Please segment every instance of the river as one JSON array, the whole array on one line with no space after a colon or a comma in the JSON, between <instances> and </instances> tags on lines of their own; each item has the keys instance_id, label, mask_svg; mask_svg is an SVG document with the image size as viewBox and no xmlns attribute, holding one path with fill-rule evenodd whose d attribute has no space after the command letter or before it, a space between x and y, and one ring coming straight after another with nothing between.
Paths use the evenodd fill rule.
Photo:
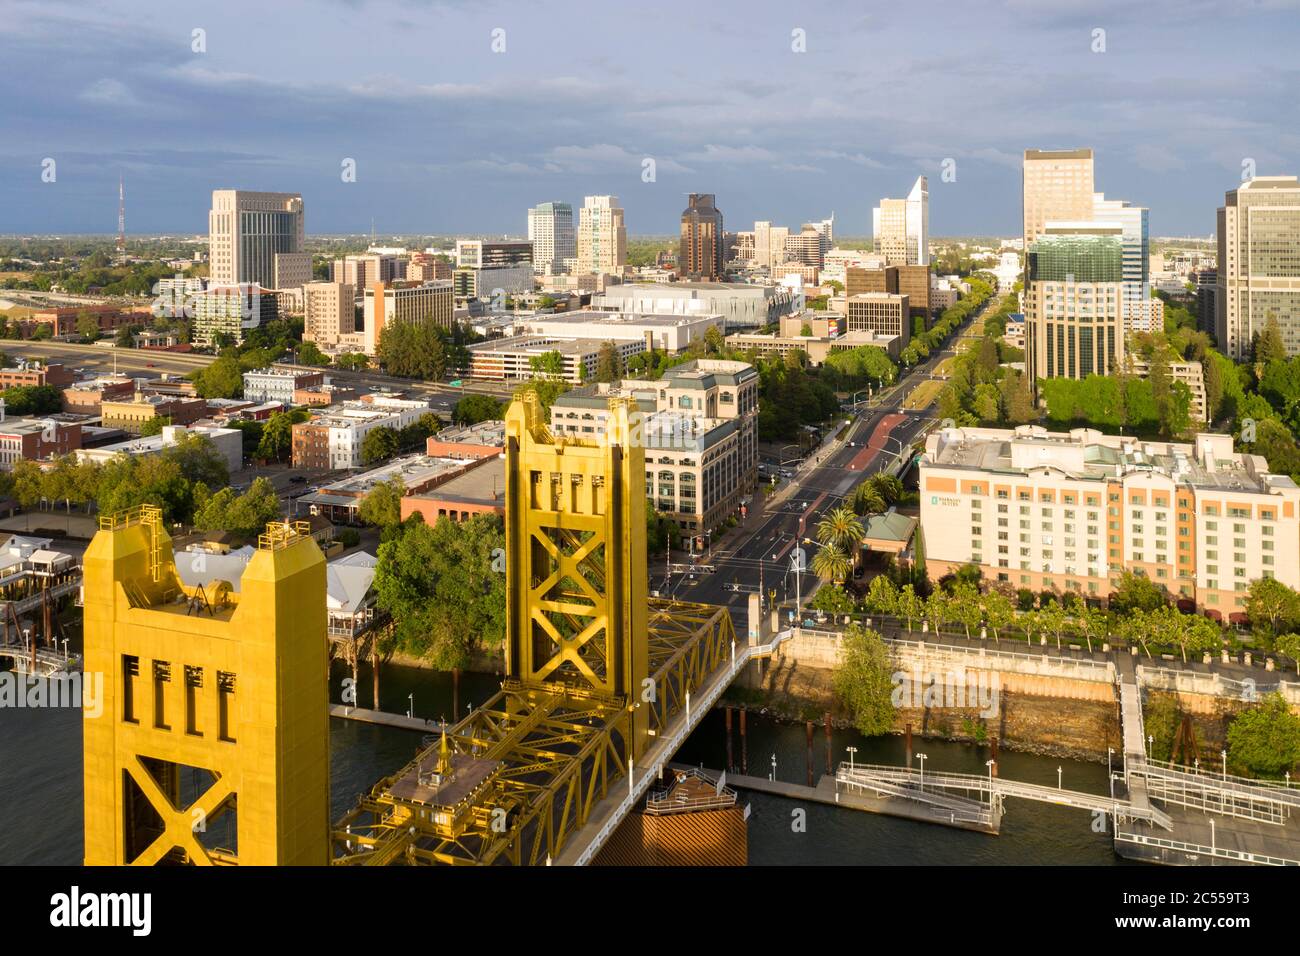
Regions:
<instances>
[{"instance_id":1,"label":"river","mask_svg":"<svg viewBox=\"0 0 1300 956\"><path fill-rule=\"evenodd\" d=\"M824 865L1025 864L1118 865L1108 835L1093 832L1087 811L1008 799L1000 836L991 836L817 804L807 804L804 829L793 826L798 802L742 790L741 799L750 806L749 855L751 864ZM0 709L0 864L80 864L82 855L82 714L74 709ZM408 761L420 744L422 734L334 718L331 722L331 818L338 818L372 783ZM807 746L804 726L776 723L752 712L748 722L748 772L767 777L775 754L777 779L807 783ZM450 675L388 664L381 674L381 702L386 710L405 713L413 693L415 713L435 720L452 717ZM998 773L1009 778L1055 786L1060 766L1066 788L1105 793L1106 767L1002 750ZM726 741L723 713L710 713L679 753L678 761L717 770L725 763ZM913 749L927 754L926 769L984 773L988 748L917 738ZM847 760L846 746L857 747L856 761L901 764L905 756L902 737L865 738L850 729L833 731L833 760ZM499 677L467 673L461 680L461 712L496 692ZM825 749L822 727L815 727L813 753L815 773L824 771ZM370 705L370 672L361 668L359 704ZM336 663L330 684L337 691L346 672ZM740 760L738 726L733 731L736 763Z\"/></svg>"}]
</instances>

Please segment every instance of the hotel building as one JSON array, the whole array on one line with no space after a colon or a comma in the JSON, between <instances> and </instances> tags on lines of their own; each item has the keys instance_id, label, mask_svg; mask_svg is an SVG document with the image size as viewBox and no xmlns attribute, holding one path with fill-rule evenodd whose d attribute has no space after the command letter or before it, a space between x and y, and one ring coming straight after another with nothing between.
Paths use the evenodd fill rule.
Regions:
<instances>
[{"instance_id":1,"label":"hotel building","mask_svg":"<svg viewBox=\"0 0 1300 956\"><path fill-rule=\"evenodd\" d=\"M624 221L624 211L616 196L587 196L579 213L579 222L577 240L577 268L580 273L620 273L626 263L626 231Z\"/></svg>"},{"instance_id":2,"label":"hotel building","mask_svg":"<svg viewBox=\"0 0 1300 956\"><path fill-rule=\"evenodd\" d=\"M1026 249L1043 231L1045 224L1051 220L1083 221L1092 218L1094 209L1094 164L1092 148L1066 150L1025 149L1022 168L1023 208L1023 242Z\"/></svg>"},{"instance_id":3,"label":"hotel building","mask_svg":"<svg viewBox=\"0 0 1300 956\"><path fill-rule=\"evenodd\" d=\"M967 564L977 564L986 579L1036 591L1048 589L1107 599L1124 570L1148 577L1179 600L1226 617L1243 614L1250 582L1272 576L1293 588L1300 587L1300 490L1289 476L1271 474L1263 456L1233 452L1231 435L1201 433L1190 444L1151 442L1084 429L1051 433L1039 426L1021 426L1013 430L971 428L942 430L929 435L920 463L921 521L929 574L936 579Z\"/></svg>"},{"instance_id":4,"label":"hotel building","mask_svg":"<svg viewBox=\"0 0 1300 956\"><path fill-rule=\"evenodd\" d=\"M532 246L532 262L534 272L538 274L564 273L569 263L577 257L577 244L573 211L571 204L560 202L544 202L528 210L528 236Z\"/></svg>"}]
</instances>

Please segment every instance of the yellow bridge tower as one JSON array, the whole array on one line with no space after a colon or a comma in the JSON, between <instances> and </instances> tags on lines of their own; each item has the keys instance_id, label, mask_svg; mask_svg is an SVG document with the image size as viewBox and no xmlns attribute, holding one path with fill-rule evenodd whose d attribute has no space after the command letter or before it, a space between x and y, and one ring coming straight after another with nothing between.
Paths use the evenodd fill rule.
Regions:
<instances>
[{"instance_id":1,"label":"yellow bridge tower","mask_svg":"<svg viewBox=\"0 0 1300 956\"><path fill-rule=\"evenodd\" d=\"M103 712L84 717L85 863L89 865L214 864L324 864L328 857L329 770L325 558L302 525L272 524L236 581L211 579L190 588L177 574L170 540L157 507L145 506L103 520L84 557L85 672L104 674ZM201 579L206 556L186 553Z\"/></svg>"}]
</instances>

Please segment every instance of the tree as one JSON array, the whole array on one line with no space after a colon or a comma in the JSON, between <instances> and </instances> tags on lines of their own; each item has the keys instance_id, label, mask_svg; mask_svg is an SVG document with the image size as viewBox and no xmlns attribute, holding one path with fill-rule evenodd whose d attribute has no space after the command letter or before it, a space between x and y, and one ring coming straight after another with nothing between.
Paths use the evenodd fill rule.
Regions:
<instances>
[{"instance_id":1,"label":"tree","mask_svg":"<svg viewBox=\"0 0 1300 956\"><path fill-rule=\"evenodd\" d=\"M1292 632L1276 637L1275 646L1277 651L1289 658L1296 666L1298 675L1300 675L1300 634Z\"/></svg>"},{"instance_id":2,"label":"tree","mask_svg":"<svg viewBox=\"0 0 1300 956\"><path fill-rule=\"evenodd\" d=\"M386 529L401 523L401 503L406 491L405 484L399 476L395 476L385 481L376 483L363 500L358 511L359 518L366 523Z\"/></svg>"},{"instance_id":3,"label":"tree","mask_svg":"<svg viewBox=\"0 0 1300 956\"><path fill-rule=\"evenodd\" d=\"M371 465L387 460L397 454L399 449L399 440L398 433L394 428L386 427L372 428L365 436L362 443L362 460L364 465Z\"/></svg>"},{"instance_id":4,"label":"tree","mask_svg":"<svg viewBox=\"0 0 1300 956\"><path fill-rule=\"evenodd\" d=\"M1300 595L1276 578L1258 578L1250 584L1246 606L1247 615L1253 627L1266 631L1271 636L1288 629L1300 621Z\"/></svg>"},{"instance_id":5,"label":"tree","mask_svg":"<svg viewBox=\"0 0 1300 956\"><path fill-rule=\"evenodd\" d=\"M551 350L544 353L531 356L529 360L530 370L535 377L558 379L564 376L564 359L562 353L556 350Z\"/></svg>"},{"instance_id":6,"label":"tree","mask_svg":"<svg viewBox=\"0 0 1300 956\"><path fill-rule=\"evenodd\" d=\"M852 560L850 556L838 548L830 545L824 545L814 554L811 564L811 570L824 580L840 584L846 579L852 569Z\"/></svg>"},{"instance_id":7,"label":"tree","mask_svg":"<svg viewBox=\"0 0 1300 956\"><path fill-rule=\"evenodd\" d=\"M454 423L460 425L472 425L484 421L497 420L501 419L503 412L503 404L492 396L483 394L466 394L457 403L453 410L452 417Z\"/></svg>"},{"instance_id":8,"label":"tree","mask_svg":"<svg viewBox=\"0 0 1300 956\"><path fill-rule=\"evenodd\" d=\"M1300 760L1300 718L1291 713L1289 704L1280 693L1271 693L1264 696L1258 704L1237 714L1229 726L1227 733L1228 750L1234 764L1254 775L1280 779L1285 773L1294 769Z\"/></svg>"},{"instance_id":9,"label":"tree","mask_svg":"<svg viewBox=\"0 0 1300 956\"><path fill-rule=\"evenodd\" d=\"M317 367L329 366L331 362L329 356L325 355L314 342L303 342L297 349L297 361L302 364Z\"/></svg>"},{"instance_id":10,"label":"tree","mask_svg":"<svg viewBox=\"0 0 1300 956\"><path fill-rule=\"evenodd\" d=\"M1075 618L1075 624L1080 633L1084 636L1090 653L1092 652L1092 638L1105 636L1109 631L1109 616L1104 612L1095 608L1084 606L1077 614Z\"/></svg>"},{"instance_id":11,"label":"tree","mask_svg":"<svg viewBox=\"0 0 1300 956\"><path fill-rule=\"evenodd\" d=\"M854 490L851 500L852 510L859 515L866 516L873 514L882 514L887 510L888 506L884 498L876 487L869 480L861 483Z\"/></svg>"},{"instance_id":12,"label":"tree","mask_svg":"<svg viewBox=\"0 0 1300 956\"><path fill-rule=\"evenodd\" d=\"M841 660L834 672L834 684L837 695L853 714L855 726L864 736L875 736L886 733L892 729L895 713L892 697L893 686L892 677L893 668L886 645L878 633L865 629L855 623L849 625L844 632Z\"/></svg>"},{"instance_id":13,"label":"tree","mask_svg":"<svg viewBox=\"0 0 1300 956\"><path fill-rule=\"evenodd\" d=\"M193 523L196 530L215 531L226 531L248 537L261 533L267 524L281 519L279 498L272 484L266 478L256 478L242 495L227 486L212 495L206 495L206 487L198 496L202 500L196 509Z\"/></svg>"},{"instance_id":14,"label":"tree","mask_svg":"<svg viewBox=\"0 0 1300 956\"><path fill-rule=\"evenodd\" d=\"M972 627L978 627L983 619L984 610L978 588L966 582L958 582L952 589L949 601L949 616L963 626L967 639L972 638Z\"/></svg>"},{"instance_id":15,"label":"tree","mask_svg":"<svg viewBox=\"0 0 1300 956\"><path fill-rule=\"evenodd\" d=\"M197 394L204 398L237 398L242 396L243 384L242 371L238 359L232 355L223 355L206 367L193 373L189 377L195 384Z\"/></svg>"},{"instance_id":16,"label":"tree","mask_svg":"<svg viewBox=\"0 0 1300 956\"><path fill-rule=\"evenodd\" d=\"M98 321L94 315L89 313L80 313L76 321L76 330L82 341L88 343L96 341L100 336L100 329Z\"/></svg>"},{"instance_id":17,"label":"tree","mask_svg":"<svg viewBox=\"0 0 1300 956\"><path fill-rule=\"evenodd\" d=\"M292 434L293 420L288 412L275 412L264 422L256 453L257 458L267 461L282 461L290 456L292 449Z\"/></svg>"},{"instance_id":18,"label":"tree","mask_svg":"<svg viewBox=\"0 0 1300 956\"><path fill-rule=\"evenodd\" d=\"M1270 315L1264 329L1255 336L1253 343L1253 358L1257 367L1264 368L1272 361L1286 361L1287 353L1280 326L1277 317Z\"/></svg>"},{"instance_id":19,"label":"tree","mask_svg":"<svg viewBox=\"0 0 1300 956\"><path fill-rule=\"evenodd\" d=\"M828 513L818 525L816 530L817 540L824 545L828 545L855 557L861 545L863 534L862 524L850 508L841 506Z\"/></svg>"},{"instance_id":20,"label":"tree","mask_svg":"<svg viewBox=\"0 0 1300 956\"><path fill-rule=\"evenodd\" d=\"M926 607L925 602L917 592L913 584L909 583L901 588L898 595L897 610L898 615L906 620L909 634L913 631L913 622L923 616Z\"/></svg>"},{"instance_id":21,"label":"tree","mask_svg":"<svg viewBox=\"0 0 1300 956\"><path fill-rule=\"evenodd\" d=\"M561 380L553 380L535 379L519 386L514 393L514 398L521 399L528 395L534 396L543 415L547 416L552 405L559 395L569 390L569 383Z\"/></svg>"},{"instance_id":22,"label":"tree","mask_svg":"<svg viewBox=\"0 0 1300 956\"><path fill-rule=\"evenodd\" d=\"M461 524L442 516L433 526L415 521L403 525L401 534L380 545L375 577L377 604L392 617L396 641L403 650L427 659L434 667L445 670L467 666L476 647L498 648L504 638L506 609L504 561L504 535L500 517L478 514Z\"/></svg>"},{"instance_id":23,"label":"tree","mask_svg":"<svg viewBox=\"0 0 1300 956\"><path fill-rule=\"evenodd\" d=\"M173 423L170 416L160 416L156 415L142 422L139 434L143 437L155 436L160 435L165 427Z\"/></svg>"},{"instance_id":24,"label":"tree","mask_svg":"<svg viewBox=\"0 0 1300 956\"><path fill-rule=\"evenodd\" d=\"M941 631L951 617L950 597L940 589L935 589L924 602L924 615L935 632Z\"/></svg>"},{"instance_id":25,"label":"tree","mask_svg":"<svg viewBox=\"0 0 1300 956\"><path fill-rule=\"evenodd\" d=\"M608 341L601 344L597 359L596 372L596 381L608 383L618 380L622 377L623 371L622 359L614 342Z\"/></svg>"},{"instance_id":26,"label":"tree","mask_svg":"<svg viewBox=\"0 0 1300 956\"><path fill-rule=\"evenodd\" d=\"M1000 630L1013 622L1015 618L1015 611L1009 598L1001 592L996 590L991 590L983 597L983 607L985 619L988 625L993 631L995 641L1000 641Z\"/></svg>"},{"instance_id":27,"label":"tree","mask_svg":"<svg viewBox=\"0 0 1300 956\"><path fill-rule=\"evenodd\" d=\"M820 586L809 605L814 609L835 615L848 614L852 613L856 607L852 598L841 586L835 585Z\"/></svg>"},{"instance_id":28,"label":"tree","mask_svg":"<svg viewBox=\"0 0 1300 956\"><path fill-rule=\"evenodd\" d=\"M1109 608L1113 613L1122 616L1135 610L1153 611L1167 604L1167 596L1164 590L1147 577L1125 570L1121 575L1119 582L1109 599Z\"/></svg>"},{"instance_id":29,"label":"tree","mask_svg":"<svg viewBox=\"0 0 1300 956\"><path fill-rule=\"evenodd\" d=\"M880 574L873 578L867 592L864 603L869 611L877 614L894 616L899 614L900 595L898 589L891 578L885 574Z\"/></svg>"}]
</instances>

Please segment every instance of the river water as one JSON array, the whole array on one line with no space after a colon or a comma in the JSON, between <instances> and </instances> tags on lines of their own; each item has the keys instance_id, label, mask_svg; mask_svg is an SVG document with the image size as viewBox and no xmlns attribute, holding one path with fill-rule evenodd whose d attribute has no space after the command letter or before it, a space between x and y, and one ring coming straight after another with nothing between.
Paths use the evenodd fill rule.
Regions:
<instances>
[{"instance_id":1,"label":"river water","mask_svg":"<svg viewBox=\"0 0 1300 956\"><path fill-rule=\"evenodd\" d=\"M1118 865L1107 834L1093 832L1091 815L1081 810L1008 799L1000 837L741 791L741 800L750 806L749 853L751 864L823 865L1024 864ZM82 746L80 710L0 709L0 864L80 864L82 855ZM420 745L421 733L331 719L331 818L337 818L376 780L407 762ZM748 768L750 775L767 777L775 754L777 779L807 783L807 746L804 726L773 722L751 712L748 722ZM381 703L386 710L405 713L414 694L414 713L436 721L452 717L450 675L388 664L381 673ZM1102 793L1106 790L1105 766L1004 751L999 754L1001 776L1055 786L1060 766L1065 787ZM678 761L717 770L725 764L726 740L724 714L714 710L678 753ZM902 737L865 738L850 729L832 732L833 760L847 760L846 747L855 746L859 762L903 764L904 744ZM984 773L988 748L917 739L913 749L927 754L926 769ZM485 700L499 688L499 677L466 673L461 680L461 712ZM825 771L824 730L815 727L813 753L815 774ZM370 674L361 668L359 704L370 706ZM740 763L739 725L733 724L734 759ZM338 689L346 672L336 665L331 686ZM803 828L796 827L794 810L806 810Z\"/></svg>"}]
</instances>

